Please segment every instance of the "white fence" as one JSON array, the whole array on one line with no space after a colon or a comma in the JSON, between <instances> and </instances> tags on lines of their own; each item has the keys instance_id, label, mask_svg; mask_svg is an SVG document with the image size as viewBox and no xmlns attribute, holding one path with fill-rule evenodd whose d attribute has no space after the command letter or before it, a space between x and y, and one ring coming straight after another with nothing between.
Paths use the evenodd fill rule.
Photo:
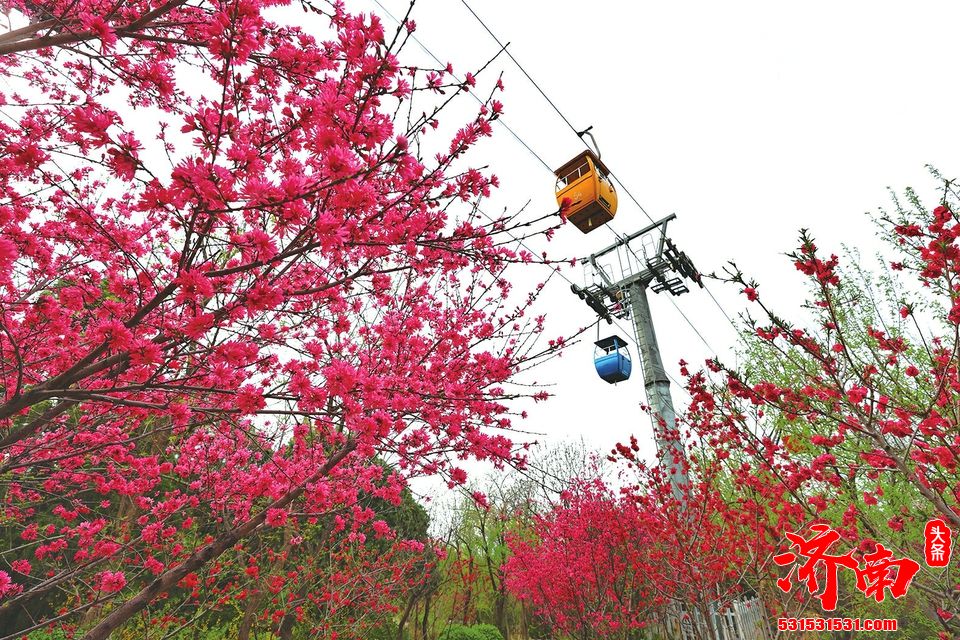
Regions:
<instances>
[{"instance_id":1,"label":"white fence","mask_svg":"<svg viewBox=\"0 0 960 640\"><path fill-rule=\"evenodd\" d=\"M773 636L763 604L758 598L735 601L722 612L711 606L709 623L698 610L679 610L648 632L649 640L772 640Z\"/></svg>"}]
</instances>

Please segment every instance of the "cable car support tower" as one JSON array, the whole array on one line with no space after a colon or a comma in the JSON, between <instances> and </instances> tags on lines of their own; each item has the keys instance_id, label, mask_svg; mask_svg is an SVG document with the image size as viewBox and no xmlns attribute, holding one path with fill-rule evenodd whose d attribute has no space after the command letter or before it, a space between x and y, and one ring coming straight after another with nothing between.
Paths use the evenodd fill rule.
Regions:
<instances>
[{"instance_id":1,"label":"cable car support tower","mask_svg":"<svg viewBox=\"0 0 960 640\"><path fill-rule=\"evenodd\" d=\"M678 500L682 500L689 482L686 470L686 459L670 391L670 381L663 364L648 302L647 289L657 293L666 291L675 296L689 292L686 281L691 281L703 287L700 275L691 261L666 235L667 224L677 216L672 214L628 236L622 237L608 247L581 260L581 264L590 265L601 281L582 288L571 284L571 289L603 319L612 324L614 318L632 317L641 360L646 395L652 414L654 437L662 465L667 463L672 492ZM616 251L619 261L619 273L608 273L614 269L600 265L599 259ZM629 244L638 238L642 242L639 254Z\"/></svg>"}]
</instances>

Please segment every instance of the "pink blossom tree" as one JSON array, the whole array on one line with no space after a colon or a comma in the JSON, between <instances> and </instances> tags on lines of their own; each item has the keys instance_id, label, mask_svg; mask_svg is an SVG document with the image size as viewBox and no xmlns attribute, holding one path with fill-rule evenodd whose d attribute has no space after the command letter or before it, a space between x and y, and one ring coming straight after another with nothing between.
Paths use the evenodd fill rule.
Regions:
<instances>
[{"instance_id":1,"label":"pink blossom tree","mask_svg":"<svg viewBox=\"0 0 960 640\"><path fill-rule=\"evenodd\" d=\"M780 315L767 302L764 283L750 279L732 264L727 275L748 300L743 367L733 368L711 358L700 372L681 362L691 400L678 427L688 448L690 484L679 501L672 495L661 473L636 459L637 442L617 445L609 458L622 473L615 484L588 479L572 486L565 502L540 515L528 536L513 539L508 586L560 630L581 637L633 637L637 630L670 617L669 607L701 612L700 638L719 638L706 613L744 594L758 594L771 615L898 619L905 637L950 639L959 632L957 584L950 571L923 563L926 525L935 519L952 528L954 544L960 521L960 436L960 245L960 196L952 181L940 179L939 203L924 205L913 191L876 219L882 237L889 241L895 254L874 275L857 259L846 261L817 247L810 233L802 231L798 250L789 257L808 285L804 314ZM827 526L837 535L829 554L848 557L831 589L824 565L814 565L819 583L788 578L793 561L774 559L788 548L787 532L810 539L812 526Z\"/></svg>"},{"instance_id":2,"label":"pink blossom tree","mask_svg":"<svg viewBox=\"0 0 960 640\"><path fill-rule=\"evenodd\" d=\"M267 565L310 573L294 560L305 529L326 526L332 550L394 535L363 501L370 497L398 505L408 477L439 474L464 482L457 460L472 457L501 463L519 459L509 438L509 381L519 365L534 357L532 341L515 337L539 334L543 320L528 318L536 291L512 304L508 266L534 258L511 250L511 220L487 220L475 205L498 180L466 164L464 156L502 111L492 94L446 145L437 142L438 113L477 82L473 74L462 84L447 70L405 67L397 56L415 26L410 19L390 34L375 16L350 14L342 3L234 1L5 1L3 8L18 23L0 37L0 388L0 497L10 544L0 552L0 635L11 637L55 623L95 640L126 625L183 623L156 613L199 589L220 589L218 597L231 599L260 577L246 567ZM390 608L377 594L346 596L347 575L324 580L283 579L298 586L279 594L276 628L291 624L288 607L349 600ZM287 559L242 563L243 553L279 552L263 542L273 535ZM352 563L352 571L390 571L390 552L371 565Z\"/></svg>"}]
</instances>

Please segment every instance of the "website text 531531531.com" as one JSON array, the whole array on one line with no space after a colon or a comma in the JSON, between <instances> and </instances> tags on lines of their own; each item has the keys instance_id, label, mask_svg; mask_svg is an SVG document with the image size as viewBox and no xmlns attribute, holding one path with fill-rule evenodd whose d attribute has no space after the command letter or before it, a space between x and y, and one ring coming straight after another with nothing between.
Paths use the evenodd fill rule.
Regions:
<instances>
[{"instance_id":1,"label":"website text 531531531.com","mask_svg":"<svg viewBox=\"0 0 960 640\"><path fill-rule=\"evenodd\" d=\"M897 631L897 619L832 618L803 618L781 617L778 621L778 630L783 631Z\"/></svg>"}]
</instances>

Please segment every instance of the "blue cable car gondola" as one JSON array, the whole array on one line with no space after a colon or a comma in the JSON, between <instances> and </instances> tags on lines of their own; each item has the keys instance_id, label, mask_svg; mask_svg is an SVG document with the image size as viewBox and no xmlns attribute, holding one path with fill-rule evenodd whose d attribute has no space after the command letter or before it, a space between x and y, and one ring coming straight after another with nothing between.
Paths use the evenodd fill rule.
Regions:
<instances>
[{"instance_id":1,"label":"blue cable car gondola","mask_svg":"<svg viewBox=\"0 0 960 640\"><path fill-rule=\"evenodd\" d=\"M613 335L596 341L595 360L595 365L597 372L602 379L611 384L627 380L631 375L632 364L625 340L619 336Z\"/></svg>"}]
</instances>

